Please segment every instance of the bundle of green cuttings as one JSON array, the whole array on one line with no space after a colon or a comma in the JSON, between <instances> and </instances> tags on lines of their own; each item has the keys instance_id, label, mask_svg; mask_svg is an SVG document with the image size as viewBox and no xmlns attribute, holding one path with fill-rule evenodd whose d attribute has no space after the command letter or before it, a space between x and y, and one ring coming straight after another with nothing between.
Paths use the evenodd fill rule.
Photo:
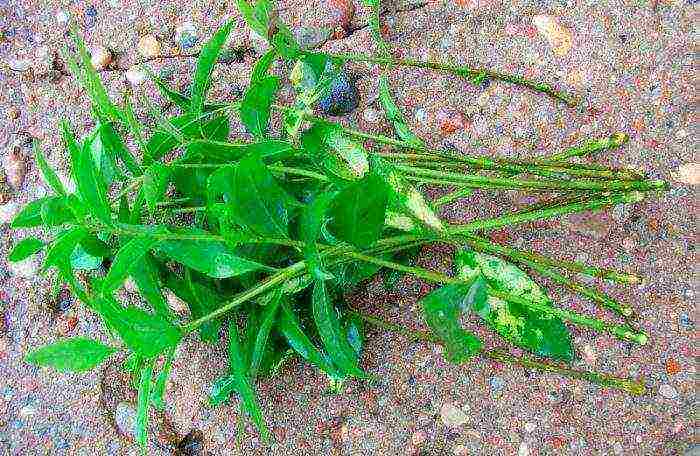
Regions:
<instances>
[{"instance_id":1,"label":"bundle of green cuttings","mask_svg":"<svg viewBox=\"0 0 700 456\"><path fill-rule=\"evenodd\" d=\"M228 21L202 48L188 94L177 93L154 75L152 80L177 110L175 116L162 112L141 95L135 99L149 114L140 120L133 111L134 95L126 93L120 104L109 98L80 37L66 50L65 59L90 98L96 126L88 136L77 140L67 122L62 122L62 134L71 165L71 185L61 181L36 145L36 163L54 194L29 203L13 220L13 228L44 227L48 243L30 236L15 245L8 260L18 262L45 249L43 268L103 320L110 344L86 337L67 338L29 353L26 361L64 371L89 371L118 352L129 353L125 364L138 390L136 438L145 448L149 408L164 409L164 394L178 344L195 334L205 343L216 343L227 332L229 365L208 392L214 406L235 398L266 439L269 435L255 391L256 380L276 372L293 357L301 358L324 372L337 392L348 378L371 379L360 363L366 325L442 345L447 360L460 365L480 356L582 379L635 394L644 393L644 382L567 368L575 357L568 324L590 328L628 342L644 344L648 336L634 327L634 310L578 278L585 275L629 286L639 282L637 276L577 262L564 261L493 242L484 236L490 230L638 201L667 186L634 170L604 167L570 159L621 147L627 136L619 133L530 161L493 158L431 149L410 130L392 97L385 73L379 78L380 103L396 134L388 137L353 130L316 116L318 101L339 96L337 83L345 61L361 61L383 66L414 66L449 72L478 84L488 80L518 84L573 106L576 99L551 87L516 76L444 63L393 59L379 32L379 5L375 3L372 24L381 51L380 55L330 54L301 49L287 27L275 19L266 0L251 5L242 0L239 5L248 24L271 44L256 64L243 98L236 101L214 101L207 98L212 72L233 25ZM413 331L351 307L344 299L356 286L379 275L389 290L407 273L437 286L419 301L428 330ZM455 225L438 216L440 207L477 191L527 191L541 197L537 205ZM558 307L525 269L620 315L622 323L606 321ZM453 273L448 275L414 265L419 249L436 243L454 246ZM478 336L462 327L461 319L469 314L491 331L496 345L503 341L532 354L518 357L505 349L488 349ZM282 81L281 69L291 69L288 80L297 93L293 105L275 104ZM444 196L430 202L419 189L424 186L445 188ZM248 131L231 140L229 121L236 115ZM185 312L174 312L173 296L188 306ZM124 285L139 292L141 300L120 290Z\"/></svg>"}]
</instances>

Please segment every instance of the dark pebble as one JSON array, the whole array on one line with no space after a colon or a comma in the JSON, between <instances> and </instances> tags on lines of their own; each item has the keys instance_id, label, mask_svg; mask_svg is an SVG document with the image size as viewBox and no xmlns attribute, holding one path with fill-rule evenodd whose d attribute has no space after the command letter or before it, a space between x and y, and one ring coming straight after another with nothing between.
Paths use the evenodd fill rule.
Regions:
<instances>
[{"instance_id":1,"label":"dark pebble","mask_svg":"<svg viewBox=\"0 0 700 456\"><path fill-rule=\"evenodd\" d=\"M197 430L192 430L176 445L176 455L183 456L197 456L202 455L204 448L202 431Z\"/></svg>"},{"instance_id":2,"label":"dark pebble","mask_svg":"<svg viewBox=\"0 0 700 456\"><path fill-rule=\"evenodd\" d=\"M319 107L326 115L338 116L348 114L355 110L359 104L359 97L358 92L353 81L350 80L347 75L343 71L334 82L328 95L319 101Z\"/></svg>"}]
</instances>

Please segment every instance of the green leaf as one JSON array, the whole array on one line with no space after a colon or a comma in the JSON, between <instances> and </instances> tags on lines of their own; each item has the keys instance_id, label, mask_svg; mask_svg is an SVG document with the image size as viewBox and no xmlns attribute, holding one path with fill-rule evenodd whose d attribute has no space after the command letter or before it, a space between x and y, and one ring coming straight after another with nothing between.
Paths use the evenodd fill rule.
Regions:
<instances>
[{"instance_id":1,"label":"green leaf","mask_svg":"<svg viewBox=\"0 0 700 456\"><path fill-rule=\"evenodd\" d=\"M85 251L81 244L78 244L70 257L70 267L75 270L92 271L98 269L102 264L104 258L91 255Z\"/></svg>"},{"instance_id":2,"label":"green leaf","mask_svg":"<svg viewBox=\"0 0 700 456\"><path fill-rule=\"evenodd\" d=\"M39 239L32 237L27 237L15 245L14 247L8 256L8 261L13 262L19 262L41 251L45 244Z\"/></svg>"},{"instance_id":3,"label":"green leaf","mask_svg":"<svg viewBox=\"0 0 700 456\"><path fill-rule=\"evenodd\" d=\"M273 8L271 2L268 0L256 0L254 8L245 0L236 0L236 3L247 25L263 38L268 38L268 33L271 13Z\"/></svg>"},{"instance_id":4,"label":"green leaf","mask_svg":"<svg viewBox=\"0 0 700 456\"><path fill-rule=\"evenodd\" d=\"M100 133L101 127L99 123L96 127L83 141L81 148L84 154L89 155L92 159L98 175L102 177L107 187L115 180L124 180L124 176L117 165L116 158L116 154L114 150L106 147L103 143Z\"/></svg>"},{"instance_id":5,"label":"green leaf","mask_svg":"<svg viewBox=\"0 0 700 456\"><path fill-rule=\"evenodd\" d=\"M91 234L82 239L80 243L86 253L92 256L102 258L106 257L111 256L111 250L107 244L96 236Z\"/></svg>"},{"instance_id":6,"label":"green leaf","mask_svg":"<svg viewBox=\"0 0 700 456\"><path fill-rule=\"evenodd\" d=\"M287 301L283 301L280 310L277 327L284 336L289 346L310 363L325 372L332 378L337 380L344 377L333 364L327 355L315 346L311 340L305 333L298 318Z\"/></svg>"},{"instance_id":7,"label":"green leaf","mask_svg":"<svg viewBox=\"0 0 700 456\"><path fill-rule=\"evenodd\" d=\"M105 345L95 340L82 337L76 337L74 338L64 339L58 342L42 347L31 352L25 358L26 362L39 366L48 366L62 372L84 372L92 369L101 363L109 356L116 351L116 349Z\"/></svg>"},{"instance_id":8,"label":"green leaf","mask_svg":"<svg viewBox=\"0 0 700 456\"><path fill-rule=\"evenodd\" d=\"M481 351L483 344L476 336L462 328L460 322L460 315L471 299L477 299L484 294L478 290L485 285L476 281L466 284L450 284L433 291L419 301L423 307L426 321L434 334L444 342L448 361L457 364L465 362Z\"/></svg>"},{"instance_id":9,"label":"green leaf","mask_svg":"<svg viewBox=\"0 0 700 456\"><path fill-rule=\"evenodd\" d=\"M103 282L102 293L109 294L117 290L128 276L132 269L141 269L143 258L149 251L157 246L160 241L155 238L147 236L140 236L132 239L121 247L115 256L108 273Z\"/></svg>"},{"instance_id":10,"label":"green leaf","mask_svg":"<svg viewBox=\"0 0 700 456\"><path fill-rule=\"evenodd\" d=\"M40 198L29 203L14 217L11 223L11 228L15 229L20 228L33 228L42 225L42 208L47 201L62 201L63 197L59 196L51 196Z\"/></svg>"},{"instance_id":11,"label":"green leaf","mask_svg":"<svg viewBox=\"0 0 700 456\"><path fill-rule=\"evenodd\" d=\"M141 370L138 388L138 396L135 435L135 439L141 448L141 453L145 456L147 449L148 425L148 412L151 395L151 384L154 360L147 360Z\"/></svg>"},{"instance_id":12,"label":"green leaf","mask_svg":"<svg viewBox=\"0 0 700 456\"><path fill-rule=\"evenodd\" d=\"M229 19L225 25L221 27L203 47L197 62L192 90L192 104L190 110L193 114L198 114L202 112L206 98L206 94L211 84L211 75L222 48L226 41L231 31L234 21Z\"/></svg>"},{"instance_id":13,"label":"green leaf","mask_svg":"<svg viewBox=\"0 0 700 456\"><path fill-rule=\"evenodd\" d=\"M380 237L384 226L385 215L388 201L388 193L386 184L377 174L371 173L363 179L347 185L334 199L329 212L331 219L329 227L334 236L359 248L364 249L373 246Z\"/></svg>"},{"instance_id":14,"label":"green leaf","mask_svg":"<svg viewBox=\"0 0 700 456\"><path fill-rule=\"evenodd\" d=\"M137 176L141 174L141 169L136 160L124 143L112 124L107 122L101 122L98 127L99 135L102 146L109 156L114 157L118 157L125 167L132 175Z\"/></svg>"},{"instance_id":15,"label":"green leaf","mask_svg":"<svg viewBox=\"0 0 700 456\"><path fill-rule=\"evenodd\" d=\"M348 342L353 349L357 357L359 358L361 354L365 339L363 320L355 313L351 313L346 319L345 330Z\"/></svg>"},{"instance_id":16,"label":"green leaf","mask_svg":"<svg viewBox=\"0 0 700 456\"><path fill-rule=\"evenodd\" d=\"M170 169L160 162L156 161L151 164L145 171L143 181L143 189L145 197L149 210L153 213L158 202L162 201L163 197L164 197L170 175Z\"/></svg>"},{"instance_id":17,"label":"green leaf","mask_svg":"<svg viewBox=\"0 0 700 456\"><path fill-rule=\"evenodd\" d=\"M130 350L146 359L151 358L161 353L166 349L178 344L182 336L180 330L164 318L158 315L148 313L135 307L122 307L110 297L103 296L97 298L93 304L98 312L102 315L108 327L112 328L121 338Z\"/></svg>"},{"instance_id":18,"label":"green leaf","mask_svg":"<svg viewBox=\"0 0 700 456\"><path fill-rule=\"evenodd\" d=\"M294 145L287 141L277 140L265 140L253 143L241 143L241 144L217 141L205 140L195 140L188 144L186 159L183 159L183 163L203 163L230 164L238 161L248 155L253 154L259 154L262 160L267 163L272 163L286 159L300 154L300 152Z\"/></svg>"},{"instance_id":19,"label":"green leaf","mask_svg":"<svg viewBox=\"0 0 700 456\"><path fill-rule=\"evenodd\" d=\"M279 307L284 298L280 292L275 292L273 298L265 307L262 316L262 320L259 326L251 354L250 366L249 370L251 379L255 379L259 371L268 347L268 341L271 330L276 320Z\"/></svg>"},{"instance_id":20,"label":"green leaf","mask_svg":"<svg viewBox=\"0 0 700 456\"><path fill-rule=\"evenodd\" d=\"M70 266L69 260L71 255L79 243L88 235L88 231L83 227L74 227L57 236L55 240L51 243L44 261L44 268L55 266L61 271L62 267Z\"/></svg>"},{"instance_id":21,"label":"green leaf","mask_svg":"<svg viewBox=\"0 0 700 456\"><path fill-rule=\"evenodd\" d=\"M175 347L171 347L166 353L165 360L161 370L157 377L151 393L151 402L155 408L161 411L165 410L165 405L164 396L167 384L172 368L175 352Z\"/></svg>"},{"instance_id":22,"label":"green leaf","mask_svg":"<svg viewBox=\"0 0 700 456\"><path fill-rule=\"evenodd\" d=\"M275 76L267 76L259 80L251 83L245 94L240 107L240 117L247 130L257 138L264 138L267 133L271 107L275 99L276 93L279 87L279 77Z\"/></svg>"},{"instance_id":23,"label":"green leaf","mask_svg":"<svg viewBox=\"0 0 700 456\"><path fill-rule=\"evenodd\" d=\"M191 319L197 319L217 309L221 306L225 299L219 295L208 286L193 280L193 275L190 269L186 269L184 273L184 278L181 278L171 271L166 272L165 287L169 288L176 296L188 304L191 314ZM217 342L221 323L221 319L214 319L202 325L199 329L200 339L204 342Z\"/></svg>"},{"instance_id":24,"label":"green leaf","mask_svg":"<svg viewBox=\"0 0 700 456\"><path fill-rule=\"evenodd\" d=\"M130 274L134 280L142 296L154 311L154 312L170 321L174 321L175 317L163 296L157 267L151 254L147 253L139 264L139 267L131 269Z\"/></svg>"},{"instance_id":25,"label":"green leaf","mask_svg":"<svg viewBox=\"0 0 700 456\"><path fill-rule=\"evenodd\" d=\"M193 235L191 239L168 239L161 242L158 247L158 251L169 258L185 265L208 276L216 278L226 278L240 275L252 271L273 269L266 266L239 256L222 241L202 238L207 232L194 228L183 230L178 234L186 235Z\"/></svg>"},{"instance_id":26,"label":"green leaf","mask_svg":"<svg viewBox=\"0 0 700 456\"><path fill-rule=\"evenodd\" d=\"M392 227L400 229L409 228L409 230L414 226L412 221L416 221L431 231L442 233L446 230L444 224L420 192L405 180L391 164L374 154L371 158L372 169L381 176L388 186L389 196L389 210L387 215L393 215L396 220L388 220ZM409 220L403 221L399 218L403 215L408 216ZM396 208L402 212L396 215L391 209Z\"/></svg>"},{"instance_id":27,"label":"green leaf","mask_svg":"<svg viewBox=\"0 0 700 456\"><path fill-rule=\"evenodd\" d=\"M47 160L39 145L39 143L36 139L33 143L33 145L35 160L42 174L44 180L53 190L57 195L66 196L66 191L61 181L51 166L49 165Z\"/></svg>"},{"instance_id":28,"label":"green leaf","mask_svg":"<svg viewBox=\"0 0 700 456\"><path fill-rule=\"evenodd\" d=\"M381 74L379 82L379 99L382 106L388 119L392 124L396 133L399 138L408 144L415 147L424 147L425 145L423 141L410 131L405 118L398 107L393 100L390 93L386 74Z\"/></svg>"},{"instance_id":29,"label":"green leaf","mask_svg":"<svg viewBox=\"0 0 700 456\"><path fill-rule=\"evenodd\" d=\"M292 211L301 205L281 187L257 154L251 154L240 161L235 170L233 181L233 187L229 189L231 196L227 203L233 219L238 223L259 235L285 238L289 237L288 226Z\"/></svg>"},{"instance_id":30,"label":"green leaf","mask_svg":"<svg viewBox=\"0 0 700 456\"><path fill-rule=\"evenodd\" d=\"M305 151L313 157L316 165L343 180L358 180L365 176L369 169L367 154L362 145L353 141L343 133L342 127L336 124L321 122L317 122L302 135L302 143Z\"/></svg>"},{"instance_id":31,"label":"green leaf","mask_svg":"<svg viewBox=\"0 0 700 456\"><path fill-rule=\"evenodd\" d=\"M106 194L106 189L103 178L99 175L91 158L84 150L80 150L70 129L65 120L62 124L63 137L71 154L72 174L75 181L78 193L82 201L86 204L89 211L102 222L111 225L111 209Z\"/></svg>"},{"instance_id":32,"label":"green leaf","mask_svg":"<svg viewBox=\"0 0 700 456\"><path fill-rule=\"evenodd\" d=\"M345 334L342 329L336 308L329 298L324 281L315 280L312 296L312 306L314 319L322 342L334 364L347 374L361 378L365 378L366 374L359 368L354 350L350 345Z\"/></svg>"},{"instance_id":33,"label":"green leaf","mask_svg":"<svg viewBox=\"0 0 700 456\"><path fill-rule=\"evenodd\" d=\"M475 304L473 309L486 323L489 327L497 332L503 337L518 346L529 350L538 355L568 361L574 359L570 333L560 318L549 314L540 314L518 303L503 300L489 295L487 300ZM466 279L483 276L490 287L496 290L525 300L537 302L551 306L552 302L543 290L526 273L515 266L497 257L461 249L455 256L455 265L459 278Z\"/></svg>"},{"instance_id":34,"label":"green leaf","mask_svg":"<svg viewBox=\"0 0 700 456\"><path fill-rule=\"evenodd\" d=\"M275 48L271 48L264 54L260 58L256 63L253 68L250 80L251 84L256 83L264 79L268 74L269 70L277 55L277 51Z\"/></svg>"},{"instance_id":35,"label":"green leaf","mask_svg":"<svg viewBox=\"0 0 700 456\"><path fill-rule=\"evenodd\" d=\"M304 255L308 269L312 276L318 280L326 280L334 277L324 270L318 250L317 242L326 219L326 213L331 201L335 195L334 193L318 194L304 209L302 212L300 224L300 235L301 239L304 243Z\"/></svg>"},{"instance_id":36,"label":"green leaf","mask_svg":"<svg viewBox=\"0 0 700 456\"><path fill-rule=\"evenodd\" d=\"M83 40L76 32L73 27L71 34L76 44L77 49L82 68L79 68L75 63L75 58L66 51L66 56L74 72L77 72L76 76L84 87L94 107L102 116L107 117L114 121L121 122L123 115L110 99L105 88L102 83L98 74L91 62L91 58Z\"/></svg>"},{"instance_id":37,"label":"green leaf","mask_svg":"<svg viewBox=\"0 0 700 456\"><path fill-rule=\"evenodd\" d=\"M71 210L73 205L71 196L52 198L45 201L41 208L41 217L42 221L45 226L59 226L68 223L76 222L75 211Z\"/></svg>"},{"instance_id":38,"label":"green leaf","mask_svg":"<svg viewBox=\"0 0 700 456\"><path fill-rule=\"evenodd\" d=\"M227 139L229 134L229 119L224 115L215 115L211 113L206 113L198 115L189 113L170 118L167 122L169 126L160 126L151 137L146 145L146 158L150 162L157 161L176 148L182 145L183 141L206 139L223 141Z\"/></svg>"},{"instance_id":39,"label":"green leaf","mask_svg":"<svg viewBox=\"0 0 700 456\"><path fill-rule=\"evenodd\" d=\"M290 29L284 24L281 23L276 26L278 30L274 36L271 43L276 51L285 59L290 60L295 59L302 52L299 44Z\"/></svg>"}]
</instances>

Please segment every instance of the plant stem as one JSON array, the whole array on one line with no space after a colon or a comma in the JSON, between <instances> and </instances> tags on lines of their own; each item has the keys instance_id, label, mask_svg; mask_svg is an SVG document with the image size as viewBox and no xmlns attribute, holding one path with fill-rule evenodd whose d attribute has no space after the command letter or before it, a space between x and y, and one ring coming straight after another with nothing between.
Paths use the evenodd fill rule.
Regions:
<instances>
[{"instance_id":1,"label":"plant stem","mask_svg":"<svg viewBox=\"0 0 700 456\"><path fill-rule=\"evenodd\" d=\"M560 274L546 265L538 263L521 255L515 250L502 247L487 240L476 236L462 236L461 241L469 245L476 250L488 252L506 256L519 263L537 272L543 276L572 290L608 308L625 317L630 317L633 313L632 308L619 302L606 294L568 278Z\"/></svg>"},{"instance_id":2,"label":"plant stem","mask_svg":"<svg viewBox=\"0 0 700 456\"><path fill-rule=\"evenodd\" d=\"M552 98L563 102L570 107L574 107L578 104L578 100L573 96L561 91L556 90L547 84L533 81L518 75L513 75L495 71L487 68L474 68L463 66L431 61L423 61L412 59L396 59L389 57L378 57L364 54L352 53L345 53L339 54L333 53L329 53L330 56L337 59L347 61L366 62L376 64L398 66L404 66L422 68L448 72L460 77L465 77L473 81L483 77L490 79L503 81L526 87L530 89L544 94Z\"/></svg>"},{"instance_id":3,"label":"plant stem","mask_svg":"<svg viewBox=\"0 0 700 456\"><path fill-rule=\"evenodd\" d=\"M432 203L435 209L437 209L458 199L468 196L473 193L473 190L469 188L461 188L456 190L434 200Z\"/></svg>"},{"instance_id":4,"label":"plant stem","mask_svg":"<svg viewBox=\"0 0 700 456\"><path fill-rule=\"evenodd\" d=\"M503 178L473 175L425 169L402 165L394 165L398 170L412 175L423 176L457 182L461 182L479 188L483 185L487 188L499 187L517 189L546 189L567 191L572 190L582 190L602 192L617 191L628 191L635 190L644 191L661 189L666 186L666 182L653 180L637 181L631 181L609 180L604 182L583 180L525 180L510 178Z\"/></svg>"},{"instance_id":5,"label":"plant stem","mask_svg":"<svg viewBox=\"0 0 700 456\"><path fill-rule=\"evenodd\" d=\"M323 181L329 181L328 177L322 174L311 171L305 169L275 165L267 165L267 167L270 171L285 174L297 175L300 176L307 177ZM213 168L215 169L224 166L222 163L173 163L171 166L183 168Z\"/></svg>"},{"instance_id":6,"label":"plant stem","mask_svg":"<svg viewBox=\"0 0 700 456\"><path fill-rule=\"evenodd\" d=\"M526 300L514 295L498 291L489 286L488 291L489 295L507 301L516 303L543 314L556 316L564 320L602 332L610 333L622 340L627 340L643 345L647 342L647 336L641 332L636 332L630 327L607 322L570 311L534 301ZM413 266L408 266L377 258L357 252L343 252L343 254L354 258L388 268L412 274L418 277L432 282L444 284L465 283L462 279L455 278L436 272Z\"/></svg>"},{"instance_id":7,"label":"plant stem","mask_svg":"<svg viewBox=\"0 0 700 456\"><path fill-rule=\"evenodd\" d=\"M630 192L632 193L618 194L605 197L548 208L527 212L514 213L494 218L477 220L466 224L458 225L452 225L448 228L449 234L461 234L484 230L485 231L501 227L506 226L530 222L588 210L593 210L622 203L632 203L641 201L643 198L643 194L638 192Z\"/></svg>"},{"instance_id":8,"label":"plant stem","mask_svg":"<svg viewBox=\"0 0 700 456\"><path fill-rule=\"evenodd\" d=\"M549 163L565 161L573 157L577 157L589 155L600 151L619 148L629 140L629 136L625 133L621 132L616 132L608 137L589 141L580 146L570 148L562 152L556 153L543 157L538 161L542 163Z\"/></svg>"},{"instance_id":9,"label":"plant stem","mask_svg":"<svg viewBox=\"0 0 700 456\"><path fill-rule=\"evenodd\" d=\"M492 360L512 364L517 364L527 368L558 374L569 378L585 380L591 383L601 386L619 389L634 395L641 395L645 393L646 389L643 381L637 381L627 378L621 378L594 372L585 371L568 368L535 360L528 357L512 355L502 350L497 349L493 350L482 350L481 355ZM421 341L443 345L442 341L431 332L413 330L404 326L395 324L382 319L353 309L351 312L369 324L400 335L412 340Z\"/></svg>"}]
</instances>

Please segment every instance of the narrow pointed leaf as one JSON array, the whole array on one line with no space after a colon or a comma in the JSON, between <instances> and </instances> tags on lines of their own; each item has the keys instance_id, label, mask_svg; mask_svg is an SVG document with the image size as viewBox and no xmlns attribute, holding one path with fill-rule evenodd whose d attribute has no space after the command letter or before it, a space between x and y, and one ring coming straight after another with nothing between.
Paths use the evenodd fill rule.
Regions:
<instances>
[{"instance_id":1,"label":"narrow pointed leaf","mask_svg":"<svg viewBox=\"0 0 700 456\"><path fill-rule=\"evenodd\" d=\"M60 196L51 196L37 199L27 204L13 219L11 223L11 228L15 229L20 228L33 228L42 225L42 208L44 204L50 201L58 201L64 198Z\"/></svg>"},{"instance_id":2,"label":"narrow pointed leaf","mask_svg":"<svg viewBox=\"0 0 700 456\"><path fill-rule=\"evenodd\" d=\"M107 198L105 185L101 176L99 175L91 158L85 151L80 149L66 122L62 123L63 136L71 155L72 173L79 194L82 201L84 201L89 211L102 222L111 224L111 211Z\"/></svg>"},{"instance_id":3,"label":"narrow pointed leaf","mask_svg":"<svg viewBox=\"0 0 700 456\"><path fill-rule=\"evenodd\" d=\"M144 255L157 246L160 241L155 238L147 236L133 238L121 247L115 256L108 273L103 282L103 293L110 294L119 288L127 277L132 269L140 269L142 265Z\"/></svg>"},{"instance_id":4,"label":"narrow pointed leaf","mask_svg":"<svg viewBox=\"0 0 700 456\"><path fill-rule=\"evenodd\" d=\"M391 122L398 137L409 145L416 147L424 147L425 143L411 131L408 126L405 118L391 96L386 75L380 75L379 86L379 100L389 121Z\"/></svg>"},{"instance_id":5,"label":"narrow pointed leaf","mask_svg":"<svg viewBox=\"0 0 700 456\"><path fill-rule=\"evenodd\" d=\"M111 123L104 122L99 125L99 133L102 145L111 157L118 157L125 167L132 175L137 176L141 174L141 169L136 159L126 146L116 130Z\"/></svg>"},{"instance_id":6,"label":"narrow pointed leaf","mask_svg":"<svg viewBox=\"0 0 700 456\"><path fill-rule=\"evenodd\" d=\"M45 244L39 239L32 237L27 237L15 245L7 258L9 262L16 262L21 261L41 251Z\"/></svg>"},{"instance_id":7,"label":"narrow pointed leaf","mask_svg":"<svg viewBox=\"0 0 700 456\"><path fill-rule=\"evenodd\" d=\"M154 312L172 322L175 318L163 295L157 268L151 254L146 254L137 267L131 269L130 274L134 280L141 294L145 300L150 306Z\"/></svg>"},{"instance_id":8,"label":"narrow pointed leaf","mask_svg":"<svg viewBox=\"0 0 700 456\"><path fill-rule=\"evenodd\" d=\"M116 349L105 345L95 340L82 337L74 337L76 338L65 339L49 345L42 347L31 352L25 357L25 361L34 365L51 367L62 372L84 372L92 369L101 363L109 356L116 351Z\"/></svg>"},{"instance_id":9,"label":"narrow pointed leaf","mask_svg":"<svg viewBox=\"0 0 700 456\"><path fill-rule=\"evenodd\" d=\"M275 99L276 93L279 87L279 78L276 76L269 76L251 83L243 98L240 108L240 117L242 122L250 133L258 138L264 138L267 134L271 107Z\"/></svg>"},{"instance_id":10,"label":"narrow pointed leaf","mask_svg":"<svg viewBox=\"0 0 700 456\"><path fill-rule=\"evenodd\" d=\"M259 371L268 347L268 341L270 336L270 332L276 320L279 307L284 297L277 291L271 302L266 305L262 314L262 318L256 336L251 354L250 367L250 378L255 379Z\"/></svg>"},{"instance_id":11,"label":"narrow pointed leaf","mask_svg":"<svg viewBox=\"0 0 700 456\"><path fill-rule=\"evenodd\" d=\"M193 234L193 239L168 239L161 242L158 247L158 251L169 258L185 265L208 276L216 278L224 278L237 276L252 271L273 269L259 263L244 258L233 251L222 241L206 239L195 239L206 232L193 228L182 232Z\"/></svg>"},{"instance_id":12,"label":"narrow pointed leaf","mask_svg":"<svg viewBox=\"0 0 700 456\"><path fill-rule=\"evenodd\" d=\"M271 48L264 54L259 59L254 66L252 71L250 80L251 84L256 83L264 79L268 74L269 70L277 55L277 51L273 48Z\"/></svg>"},{"instance_id":13,"label":"narrow pointed leaf","mask_svg":"<svg viewBox=\"0 0 700 456\"><path fill-rule=\"evenodd\" d=\"M165 408L165 404L164 397L167 384L172 368L175 352L175 347L171 347L166 353L165 360L161 370L155 380L151 394L151 402L156 409L163 411Z\"/></svg>"},{"instance_id":14,"label":"narrow pointed leaf","mask_svg":"<svg viewBox=\"0 0 700 456\"><path fill-rule=\"evenodd\" d=\"M272 5L269 0L255 0L255 5L251 6L247 0L236 0L236 4L248 26L262 37L267 39L270 19L270 15L272 11Z\"/></svg>"},{"instance_id":15,"label":"narrow pointed leaf","mask_svg":"<svg viewBox=\"0 0 700 456\"><path fill-rule=\"evenodd\" d=\"M234 21L229 19L213 36L203 47L197 62L192 90L192 102L190 111L196 114L200 114L203 110L207 92L211 83L211 75L222 48L226 41L231 31Z\"/></svg>"},{"instance_id":16,"label":"narrow pointed leaf","mask_svg":"<svg viewBox=\"0 0 700 456\"><path fill-rule=\"evenodd\" d=\"M319 122L303 133L302 140L304 150L312 156L317 166L343 180L357 180L363 178L369 170L369 165L367 153L361 145L345 135L340 126L335 124Z\"/></svg>"},{"instance_id":17,"label":"narrow pointed leaf","mask_svg":"<svg viewBox=\"0 0 700 456\"><path fill-rule=\"evenodd\" d=\"M304 243L304 256L307 264L307 268L314 278L321 280L331 279L332 277L328 272L324 270L319 253L317 242L325 222L327 209L335 195L332 193L318 194L304 209L302 212L300 224L300 231L301 239Z\"/></svg>"},{"instance_id":18,"label":"narrow pointed leaf","mask_svg":"<svg viewBox=\"0 0 700 456\"><path fill-rule=\"evenodd\" d=\"M338 371L329 358L327 354L318 349L305 333L298 318L288 302L282 302L277 327L284 336L291 347L302 357L310 363L328 374L331 378L338 379L344 377Z\"/></svg>"},{"instance_id":19,"label":"narrow pointed leaf","mask_svg":"<svg viewBox=\"0 0 700 456\"><path fill-rule=\"evenodd\" d=\"M54 226L59 226L68 223L72 223L76 221L75 212L72 210L75 200L68 196L62 196L64 197L51 198L45 201L41 208L41 218L43 225L51 227Z\"/></svg>"},{"instance_id":20,"label":"narrow pointed leaf","mask_svg":"<svg viewBox=\"0 0 700 456\"><path fill-rule=\"evenodd\" d=\"M242 407L250 417L265 440L269 439L269 432L265 423L249 374L245 361L235 320L231 319L229 322L229 359L231 376L231 381L235 383L235 389L239 394L241 399Z\"/></svg>"},{"instance_id":21,"label":"narrow pointed leaf","mask_svg":"<svg viewBox=\"0 0 700 456\"><path fill-rule=\"evenodd\" d=\"M138 388L138 396L135 435L135 439L137 443L141 448L141 453L145 456L148 433L148 412L151 396L151 389L154 360L147 360L141 370Z\"/></svg>"},{"instance_id":22,"label":"narrow pointed leaf","mask_svg":"<svg viewBox=\"0 0 700 456\"><path fill-rule=\"evenodd\" d=\"M66 195L66 191L61 181L51 166L49 165L47 160L39 145L38 141L33 141L34 154L35 160L44 180L52 189L56 194L64 196Z\"/></svg>"},{"instance_id":23,"label":"narrow pointed leaf","mask_svg":"<svg viewBox=\"0 0 700 456\"><path fill-rule=\"evenodd\" d=\"M321 339L326 349L331 360L346 374L362 378L367 376L358 366L356 356L353 349L348 342L346 335L342 329L337 311L329 297L324 282L317 280L314 285L312 297L312 306L314 319Z\"/></svg>"}]
</instances>

